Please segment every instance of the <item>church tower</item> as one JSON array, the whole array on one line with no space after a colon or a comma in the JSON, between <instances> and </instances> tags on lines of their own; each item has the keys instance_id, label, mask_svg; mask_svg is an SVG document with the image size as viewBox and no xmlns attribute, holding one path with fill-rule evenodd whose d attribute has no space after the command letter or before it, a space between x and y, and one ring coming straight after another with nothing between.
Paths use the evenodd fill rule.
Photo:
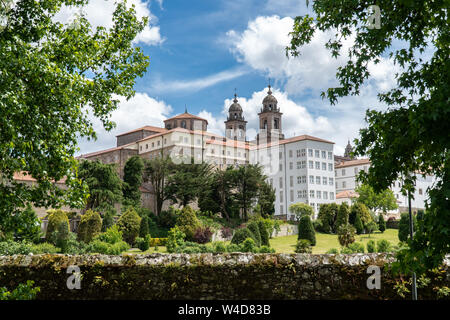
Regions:
<instances>
[{"instance_id":1,"label":"church tower","mask_svg":"<svg viewBox=\"0 0 450 320\"><path fill-rule=\"evenodd\" d=\"M354 158L351 154L353 151L353 149L351 145L349 140L348 139L348 143L345 149L344 156L345 157L350 159L354 159Z\"/></svg>"},{"instance_id":2,"label":"church tower","mask_svg":"<svg viewBox=\"0 0 450 320\"><path fill-rule=\"evenodd\" d=\"M229 114L225 123L225 127L226 137L229 139L237 140L241 141L245 141L246 137L246 125L247 121L245 121L242 108L238 102L236 93L235 92L233 102L229 108Z\"/></svg>"},{"instance_id":3,"label":"church tower","mask_svg":"<svg viewBox=\"0 0 450 320\"><path fill-rule=\"evenodd\" d=\"M257 136L257 143L269 143L274 140L284 140L284 135L282 132L282 114L279 109L277 105L277 100L272 94L271 87L269 83L268 89L269 88L267 96L263 100L263 107L258 115L259 117L259 132Z\"/></svg>"}]
</instances>

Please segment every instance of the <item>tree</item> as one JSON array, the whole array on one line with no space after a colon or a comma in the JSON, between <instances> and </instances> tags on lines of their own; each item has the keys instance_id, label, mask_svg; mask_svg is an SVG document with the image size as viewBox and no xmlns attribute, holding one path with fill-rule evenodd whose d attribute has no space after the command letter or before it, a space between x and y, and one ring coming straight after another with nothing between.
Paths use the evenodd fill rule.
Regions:
<instances>
[{"instance_id":1,"label":"tree","mask_svg":"<svg viewBox=\"0 0 450 320\"><path fill-rule=\"evenodd\" d=\"M18 240L23 240L32 242L36 242L39 240L41 233L41 224L39 219L34 211L28 203L25 210L19 211L15 214L13 218L14 230L14 238Z\"/></svg>"},{"instance_id":2,"label":"tree","mask_svg":"<svg viewBox=\"0 0 450 320\"><path fill-rule=\"evenodd\" d=\"M260 219L257 223L258 223L259 232L261 237L261 245L264 246L270 247L269 237L270 239L270 237L268 229L263 220Z\"/></svg>"},{"instance_id":3,"label":"tree","mask_svg":"<svg viewBox=\"0 0 450 320\"><path fill-rule=\"evenodd\" d=\"M398 237L400 241L405 242L409 239L410 239L410 223L409 214L407 213L402 213L400 218L399 225ZM413 221L414 231L418 230L417 229L417 221L415 216L413 216Z\"/></svg>"},{"instance_id":4,"label":"tree","mask_svg":"<svg viewBox=\"0 0 450 320\"><path fill-rule=\"evenodd\" d=\"M176 226L178 226L180 230L181 231L186 235L186 239L189 241L193 241L196 230L200 227L201 227L201 223L199 219L197 217L194 210L189 206L185 206L181 211L178 216L176 222Z\"/></svg>"},{"instance_id":5,"label":"tree","mask_svg":"<svg viewBox=\"0 0 450 320\"><path fill-rule=\"evenodd\" d=\"M312 5L317 19L308 16L296 18L287 53L295 56L299 55L299 48L312 40L315 30L330 31L335 35L326 45L334 57L338 56L344 40L350 36L355 37L350 48L347 64L339 68L336 75L340 85L321 94L333 104L341 97L359 94L361 87L370 76L368 68L371 63L379 63L381 55L391 57L400 70L396 75L396 86L378 94L379 101L391 107L385 111L367 110L366 115L367 127L360 130L360 139L356 140L355 155L365 155L371 158L371 166L368 173L360 173L362 181L372 186L377 193L384 190L400 177L404 181L402 192L413 192L416 175L411 176L411 171L437 175L437 182L428 191L427 213L421 223L421 227L408 249L397 256L403 270L424 272L441 264L445 255L450 251L450 204L448 200L450 189L450 163L449 158L450 140L447 134L450 130L448 99L450 95L450 54L447 1L416 1L386 0L375 3L383 10L382 23L379 28L368 29L366 23L368 2L348 0L339 2L339 8L333 1L319 0ZM427 49L430 58L425 59L421 55ZM394 45L400 39L403 46Z\"/></svg>"},{"instance_id":6,"label":"tree","mask_svg":"<svg viewBox=\"0 0 450 320\"><path fill-rule=\"evenodd\" d=\"M155 196L155 202L156 214L160 215L164 201L174 198L170 191L169 181L169 177L173 172L174 168L174 164L170 157L158 157L153 159L145 161L144 180L146 182L150 182L153 188Z\"/></svg>"},{"instance_id":7,"label":"tree","mask_svg":"<svg viewBox=\"0 0 450 320\"><path fill-rule=\"evenodd\" d=\"M201 164L194 163L194 159L192 158L190 163L183 163L174 165L173 172L168 179L170 188L168 192L172 194L175 199L184 207L197 198L201 193L201 191L204 187L211 173L211 165L207 163L199 163Z\"/></svg>"},{"instance_id":8,"label":"tree","mask_svg":"<svg viewBox=\"0 0 450 320\"><path fill-rule=\"evenodd\" d=\"M356 214L354 225L355 228L358 235L363 233L364 229L364 227L359 214Z\"/></svg>"},{"instance_id":9,"label":"tree","mask_svg":"<svg viewBox=\"0 0 450 320\"><path fill-rule=\"evenodd\" d=\"M343 202L339 207L338 213L336 218L336 222L335 224L337 230L340 226L344 225L347 225L349 222L350 209L347 203L345 202Z\"/></svg>"},{"instance_id":10,"label":"tree","mask_svg":"<svg viewBox=\"0 0 450 320\"><path fill-rule=\"evenodd\" d=\"M356 200L356 202L361 203L365 205L371 210L376 211L382 211L384 215L387 211L397 209L398 207L396 199L393 193L390 189L386 189L380 192L376 193L371 186L366 184L362 184L355 189L359 196Z\"/></svg>"},{"instance_id":11,"label":"tree","mask_svg":"<svg viewBox=\"0 0 450 320\"><path fill-rule=\"evenodd\" d=\"M246 221L248 218L248 211L258 194L259 188L264 182L266 178L262 173L262 166L249 164L240 167L234 171L234 185L236 189L234 196L241 209L243 214L243 217Z\"/></svg>"},{"instance_id":12,"label":"tree","mask_svg":"<svg viewBox=\"0 0 450 320\"><path fill-rule=\"evenodd\" d=\"M46 231L46 241L47 241L62 249L64 252L69 236L70 232L69 221L67 215L64 211L58 209L56 210L49 210L47 230Z\"/></svg>"},{"instance_id":13,"label":"tree","mask_svg":"<svg viewBox=\"0 0 450 320\"><path fill-rule=\"evenodd\" d=\"M372 220L364 226L365 230L369 235L369 238L371 234L378 229L378 224L374 221Z\"/></svg>"},{"instance_id":14,"label":"tree","mask_svg":"<svg viewBox=\"0 0 450 320\"><path fill-rule=\"evenodd\" d=\"M378 219L378 228L381 233L383 233L386 229L386 223L384 218L382 214L379 214Z\"/></svg>"},{"instance_id":15,"label":"tree","mask_svg":"<svg viewBox=\"0 0 450 320\"><path fill-rule=\"evenodd\" d=\"M339 242L343 247L347 247L352 243L355 241L355 234L356 230L355 229L352 225L348 224L344 225L341 225L338 229L338 238Z\"/></svg>"},{"instance_id":16,"label":"tree","mask_svg":"<svg viewBox=\"0 0 450 320\"><path fill-rule=\"evenodd\" d=\"M138 156L133 156L127 160L124 167L123 186L123 198L129 201L133 204L138 205L140 202L141 197L141 193L139 189L142 186L143 178L144 162L142 158Z\"/></svg>"},{"instance_id":17,"label":"tree","mask_svg":"<svg viewBox=\"0 0 450 320\"><path fill-rule=\"evenodd\" d=\"M81 160L79 166L79 178L88 186L89 192L89 196L86 203L86 209L99 210L106 209L110 207L114 207L114 204L121 201L122 197L122 183L117 172L115 164L105 164L97 160L93 161L85 160Z\"/></svg>"},{"instance_id":18,"label":"tree","mask_svg":"<svg viewBox=\"0 0 450 320\"><path fill-rule=\"evenodd\" d=\"M368 209L364 204L360 203L354 203L351 208L349 219L349 222L355 226L356 218L358 215L363 225L365 225L371 221L373 220L371 215Z\"/></svg>"},{"instance_id":19,"label":"tree","mask_svg":"<svg viewBox=\"0 0 450 320\"><path fill-rule=\"evenodd\" d=\"M264 181L260 184L260 186L258 196L258 204L260 209L260 213L263 218L267 218L272 217L275 211L275 206L274 206L276 198L275 191L272 186L268 183Z\"/></svg>"},{"instance_id":20,"label":"tree","mask_svg":"<svg viewBox=\"0 0 450 320\"><path fill-rule=\"evenodd\" d=\"M256 246L259 247L261 246L261 236L258 224L256 221L250 221L252 222L248 223L247 228L252 234L253 235L252 238L255 242Z\"/></svg>"},{"instance_id":21,"label":"tree","mask_svg":"<svg viewBox=\"0 0 450 320\"><path fill-rule=\"evenodd\" d=\"M28 203L38 207L59 207L63 205L80 208L84 207L86 189L77 177L77 164L74 158L79 138L96 139L92 119L99 119L108 131L115 125L108 117L118 106L118 95L127 99L133 96L135 78L143 75L148 65L148 59L139 48L132 43L135 38L146 26L148 19L138 20L133 6L128 9L122 1L115 6L112 28L97 27L95 31L83 15L76 20L76 27L56 21L55 16L64 4L78 7L87 4L87 0L54 0L50 1L0 1L0 160L0 222L5 232L12 228L11 217ZM25 172L37 180L34 184L28 185L14 181L14 173ZM55 182L64 179L68 188L60 188Z\"/></svg>"},{"instance_id":22,"label":"tree","mask_svg":"<svg viewBox=\"0 0 450 320\"><path fill-rule=\"evenodd\" d=\"M144 238L149 234L149 223L148 218L147 216L143 216L140 223L139 237Z\"/></svg>"},{"instance_id":23,"label":"tree","mask_svg":"<svg viewBox=\"0 0 450 320\"><path fill-rule=\"evenodd\" d=\"M328 204L321 204L318 215L318 219L320 219L322 223L322 229L327 233L336 233L336 224L339 208L336 203L332 203Z\"/></svg>"},{"instance_id":24,"label":"tree","mask_svg":"<svg viewBox=\"0 0 450 320\"><path fill-rule=\"evenodd\" d=\"M316 240L315 231L311 221L311 219L309 215L302 215L299 222L298 227L298 240L307 240L309 241L311 246L315 246L316 244Z\"/></svg>"},{"instance_id":25,"label":"tree","mask_svg":"<svg viewBox=\"0 0 450 320\"><path fill-rule=\"evenodd\" d=\"M298 221L299 220L300 220L302 216L312 216L314 213L313 208L309 205L304 203L298 202L300 203L291 204L289 207L289 211L295 214Z\"/></svg>"}]
</instances>

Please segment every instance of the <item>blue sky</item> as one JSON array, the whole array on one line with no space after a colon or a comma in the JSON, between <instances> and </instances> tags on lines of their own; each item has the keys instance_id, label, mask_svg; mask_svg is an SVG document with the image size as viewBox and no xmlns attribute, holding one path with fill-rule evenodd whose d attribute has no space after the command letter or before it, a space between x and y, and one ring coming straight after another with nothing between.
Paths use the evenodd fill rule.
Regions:
<instances>
[{"instance_id":1,"label":"blue sky","mask_svg":"<svg viewBox=\"0 0 450 320\"><path fill-rule=\"evenodd\" d=\"M364 126L364 114L367 107L384 109L376 100L376 92L392 87L394 66L389 60L383 59L381 64L372 67L374 77L363 89L360 97L344 98L335 107L320 98L321 91L336 83L334 75L337 67L345 61L345 56L337 60L333 60L323 45L328 39L327 34L317 34L300 58L285 58L284 48L289 40L288 33L291 29L294 16L311 12L303 0L223 1L199 1L166 0L154 1L133 0L138 14L150 16L150 24L136 43L150 58L150 65L144 77L137 80L135 97L129 101L122 101L119 109L113 113L112 119L116 121L117 128L107 133L95 119L94 124L99 140L90 142L80 139L80 154L99 150L115 146L115 135L145 125L163 126L163 119L185 111L185 104L189 112L208 118L210 131L221 133L226 115L226 108L231 102L235 88L248 122L248 138L253 139L257 129L257 112L266 93L269 77L274 88L274 94L284 115L283 129L288 137L301 134L309 134L336 142L335 153L342 153L347 141L357 137L359 128ZM113 1L91 0L91 4L83 10L94 25L107 25L113 6ZM61 15L67 18L73 13L69 10Z\"/></svg>"}]
</instances>

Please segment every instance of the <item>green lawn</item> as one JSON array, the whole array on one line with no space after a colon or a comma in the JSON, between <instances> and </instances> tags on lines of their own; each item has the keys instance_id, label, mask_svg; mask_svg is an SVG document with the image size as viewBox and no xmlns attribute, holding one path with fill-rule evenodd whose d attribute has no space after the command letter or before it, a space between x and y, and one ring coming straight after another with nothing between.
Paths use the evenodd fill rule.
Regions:
<instances>
[{"instance_id":1,"label":"green lawn","mask_svg":"<svg viewBox=\"0 0 450 320\"><path fill-rule=\"evenodd\" d=\"M313 253L319 254L322 253L326 253L329 249L334 248L340 250L340 245L338 241L338 236L330 234L316 233L316 246L313 247ZM362 242L366 248L366 243L370 240L377 241L381 239L385 239L391 242L392 245L397 245L399 241L398 238L398 229L388 229L383 233L375 233L369 236L367 235L356 235L356 242ZM291 236L277 237L270 240L271 247L275 248L277 253L294 253L295 245L297 241L297 235L293 235Z\"/></svg>"}]
</instances>

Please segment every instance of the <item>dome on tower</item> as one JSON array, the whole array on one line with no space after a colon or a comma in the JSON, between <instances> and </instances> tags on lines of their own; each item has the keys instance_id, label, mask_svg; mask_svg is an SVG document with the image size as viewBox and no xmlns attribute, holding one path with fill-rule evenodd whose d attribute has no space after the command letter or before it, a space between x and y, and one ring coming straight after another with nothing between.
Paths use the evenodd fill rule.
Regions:
<instances>
[{"instance_id":1,"label":"dome on tower","mask_svg":"<svg viewBox=\"0 0 450 320\"><path fill-rule=\"evenodd\" d=\"M235 99L234 97L233 103L229 108L229 112L241 112L243 111L242 108L238 102L236 95L235 93Z\"/></svg>"},{"instance_id":2,"label":"dome on tower","mask_svg":"<svg viewBox=\"0 0 450 320\"><path fill-rule=\"evenodd\" d=\"M271 87L269 84L269 92L268 90L267 95L263 100L263 112L273 111L277 111L277 104L278 102L276 98L272 95Z\"/></svg>"}]
</instances>

